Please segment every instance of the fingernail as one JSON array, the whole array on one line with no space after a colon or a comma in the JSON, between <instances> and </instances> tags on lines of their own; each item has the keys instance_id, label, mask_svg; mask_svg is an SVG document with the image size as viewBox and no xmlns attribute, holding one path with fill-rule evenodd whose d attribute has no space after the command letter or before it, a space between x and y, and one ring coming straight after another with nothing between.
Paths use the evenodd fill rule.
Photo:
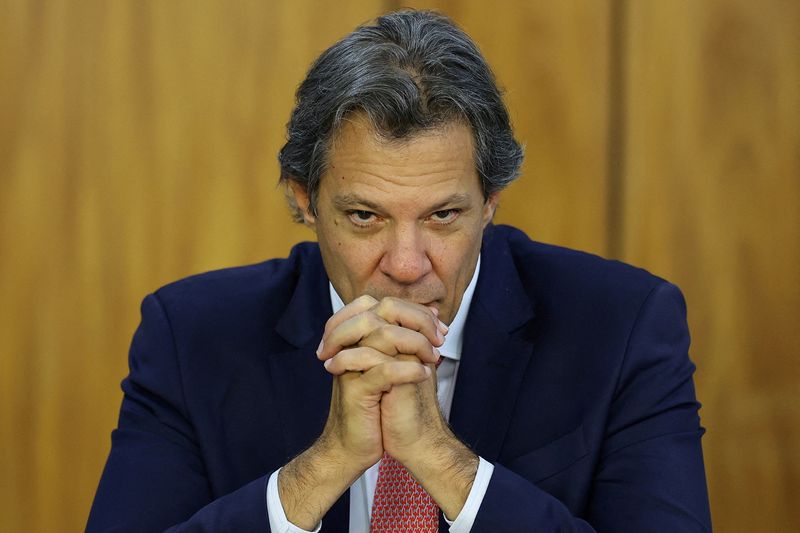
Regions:
<instances>
[{"instance_id":1,"label":"fingernail","mask_svg":"<svg viewBox=\"0 0 800 533\"><path fill-rule=\"evenodd\" d=\"M432 350L434 355L436 356L437 360L441 357L440 351L435 347L433 347Z\"/></svg>"},{"instance_id":2,"label":"fingernail","mask_svg":"<svg viewBox=\"0 0 800 533\"><path fill-rule=\"evenodd\" d=\"M429 306L429 308L434 315L438 317L439 313L439 312L438 308L431 306Z\"/></svg>"},{"instance_id":3,"label":"fingernail","mask_svg":"<svg viewBox=\"0 0 800 533\"><path fill-rule=\"evenodd\" d=\"M324 361L324 364L323 362L325 368L328 369L332 362L332 359L327 359L329 360Z\"/></svg>"},{"instance_id":4,"label":"fingernail","mask_svg":"<svg viewBox=\"0 0 800 533\"><path fill-rule=\"evenodd\" d=\"M426 375L426 377L430 377L431 373L431 369L427 366L424 366L424 371Z\"/></svg>"},{"instance_id":5,"label":"fingernail","mask_svg":"<svg viewBox=\"0 0 800 533\"><path fill-rule=\"evenodd\" d=\"M445 334L449 331L449 327L441 321L438 322L440 328L442 329Z\"/></svg>"},{"instance_id":6,"label":"fingernail","mask_svg":"<svg viewBox=\"0 0 800 533\"><path fill-rule=\"evenodd\" d=\"M324 340L321 340L318 347L316 351L316 355L319 356L321 353L323 349L323 346Z\"/></svg>"},{"instance_id":7,"label":"fingernail","mask_svg":"<svg viewBox=\"0 0 800 533\"><path fill-rule=\"evenodd\" d=\"M445 342L444 341L444 336L441 330L439 329L437 329L437 340L441 343Z\"/></svg>"}]
</instances>

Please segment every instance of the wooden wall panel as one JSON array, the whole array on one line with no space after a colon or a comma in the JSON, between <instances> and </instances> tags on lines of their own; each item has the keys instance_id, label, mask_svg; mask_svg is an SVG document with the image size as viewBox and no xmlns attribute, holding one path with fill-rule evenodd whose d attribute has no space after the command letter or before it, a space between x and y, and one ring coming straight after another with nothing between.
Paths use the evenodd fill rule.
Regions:
<instances>
[{"instance_id":1,"label":"wooden wall panel","mask_svg":"<svg viewBox=\"0 0 800 533\"><path fill-rule=\"evenodd\" d=\"M119 383L127 371L126 355L142 297L162 284L192 273L286 254L291 244L314 236L290 221L277 182L276 152L282 142L295 88L313 58L334 40L381 11L384 3L372 0L347 0L325 5L309 0L287 2L131 1L34 2L9 0L0 4L0 358L0 531L81 531L109 446L121 398Z\"/></svg>"},{"instance_id":2,"label":"wooden wall panel","mask_svg":"<svg viewBox=\"0 0 800 533\"><path fill-rule=\"evenodd\" d=\"M626 90L624 258L649 268L681 285L687 297L699 394L705 405L701 415L708 430L704 443L715 527L721 531L800 531L800 401L797 394L800 389L800 248L800 2L775 0L754 3L743 0L684 0L665 2L628 2Z\"/></svg>"},{"instance_id":3,"label":"wooden wall panel","mask_svg":"<svg viewBox=\"0 0 800 533\"><path fill-rule=\"evenodd\" d=\"M503 194L496 222L515 224L534 238L604 254L608 253L608 135L610 32L610 0L575 0L552 2L508 1L499 6L476 0L410 1L412 7L437 9L453 18L476 40L506 91L506 97L518 139L525 144L526 156L522 177Z\"/></svg>"},{"instance_id":4,"label":"wooden wall panel","mask_svg":"<svg viewBox=\"0 0 800 533\"><path fill-rule=\"evenodd\" d=\"M213 0L164 2L0 0L0 507L0 532L81 530L106 455L121 396L118 384L126 372L126 353L143 295L164 283L194 272L286 254L291 243L313 236L290 222L278 189L276 156L296 85L317 52L357 25L399 1L345 0L329 6L308 0L228 3ZM800 115L800 4L792 0L734 0L505 2L500 5L472 0L436 0L412 5L439 8L455 18L479 42L505 88L518 135L528 149L523 178L506 193L497 221L515 223L537 239L622 257L677 282L687 295L703 420L710 432L704 440L716 530L725 531L797 531L800 517L794 502L800 494L800 405L797 399L800 367Z\"/></svg>"}]
</instances>

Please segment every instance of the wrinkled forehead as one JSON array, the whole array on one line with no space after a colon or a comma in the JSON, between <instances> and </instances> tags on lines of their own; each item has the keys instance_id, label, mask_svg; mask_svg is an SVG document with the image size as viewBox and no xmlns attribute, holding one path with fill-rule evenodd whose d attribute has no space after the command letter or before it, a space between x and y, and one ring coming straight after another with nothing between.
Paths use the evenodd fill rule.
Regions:
<instances>
[{"instance_id":1,"label":"wrinkled forehead","mask_svg":"<svg viewBox=\"0 0 800 533\"><path fill-rule=\"evenodd\" d=\"M414 131L403 137L394 137L386 135L376 128L365 113L355 113L344 118L332 137L327 156L326 166L329 171L331 165L347 160L358 159L365 161L376 158L391 164L401 165L405 163L412 166L420 163L420 155L436 158L448 158L459 157L465 165L472 169L476 168L475 159L475 143L472 129L462 121L451 121L432 128Z\"/></svg>"}]
</instances>

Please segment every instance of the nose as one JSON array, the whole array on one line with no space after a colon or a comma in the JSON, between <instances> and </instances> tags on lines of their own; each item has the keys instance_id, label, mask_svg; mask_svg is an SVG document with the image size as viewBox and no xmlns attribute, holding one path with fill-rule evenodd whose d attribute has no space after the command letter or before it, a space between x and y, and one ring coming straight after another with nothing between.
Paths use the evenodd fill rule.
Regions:
<instances>
[{"instance_id":1,"label":"nose","mask_svg":"<svg viewBox=\"0 0 800 533\"><path fill-rule=\"evenodd\" d=\"M425 277L433 269L428 253L428 246L427 239L421 228L414 224L396 226L389 238L385 252L381 259L380 268L383 273L398 284L409 285L413 284Z\"/></svg>"}]
</instances>

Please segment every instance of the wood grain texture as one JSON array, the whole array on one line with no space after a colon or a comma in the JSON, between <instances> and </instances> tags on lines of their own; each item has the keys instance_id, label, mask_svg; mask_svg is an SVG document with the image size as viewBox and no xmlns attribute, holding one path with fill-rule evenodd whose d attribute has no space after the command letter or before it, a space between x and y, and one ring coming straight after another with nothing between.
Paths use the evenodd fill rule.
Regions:
<instances>
[{"instance_id":1,"label":"wood grain texture","mask_svg":"<svg viewBox=\"0 0 800 533\"><path fill-rule=\"evenodd\" d=\"M142 297L162 284L195 272L285 255L293 242L314 238L310 232L291 223L277 181L276 153L283 140L295 89L311 61L333 41L380 12L383 3L369 0L346 0L323 6L314 1L262 2L175 1L159 2L89 0L80 2L4 1L0 5L0 295L0 531L82 531L109 446L121 399L119 383L127 371L126 355Z\"/></svg>"},{"instance_id":2,"label":"wood grain texture","mask_svg":"<svg viewBox=\"0 0 800 533\"><path fill-rule=\"evenodd\" d=\"M126 354L142 297L164 283L192 273L286 254L291 244L314 236L290 221L277 182L277 154L295 90L312 58L337 38L397 2L368 0L267 2L85 0L81 2L0 0L0 444L0 531L69 531L82 529L107 451L121 400L119 382L127 372ZM800 364L800 20L800 4L793 0L562 1L558 2L439 0L411 5L439 8L456 19L477 40L499 77L527 156L523 178L507 191L497 220L522 226L535 238L605 254L613 252L679 284L687 296L703 421L710 431L704 441L715 525L719 531L800 531L800 513L794 503L800 495Z\"/></svg>"},{"instance_id":3,"label":"wood grain texture","mask_svg":"<svg viewBox=\"0 0 800 533\"><path fill-rule=\"evenodd\" d=\"M800 328L800 50L800 3L780 0L752 3L745 0L686 0L671 2L628 2L626 138L624 237L624 258L661 274L680 285L686 295L693 338L692 356L698 365L697 388L705 405L701 415L708 431L704 444L715 528L721 531L800 531L800 399Z\"/></svg>"},{"instance_id":4,"label":"wood grain texture","mask_svg":"<svg viewBox=\"0 0 800 533\"><path fill-rule=\"evenodd\" d=\"M522 177L503 194L496 221L512 224L525 230L534 238L603 254L607 253L608 153L608 119L610 39L610 1L576 0L553 2L507 1L497 5L475 0L410 1L410 7L436 9L453 18L479 44L503 87L517 137L525 145L526 155Z\"/></svg>"}]
</instances>

